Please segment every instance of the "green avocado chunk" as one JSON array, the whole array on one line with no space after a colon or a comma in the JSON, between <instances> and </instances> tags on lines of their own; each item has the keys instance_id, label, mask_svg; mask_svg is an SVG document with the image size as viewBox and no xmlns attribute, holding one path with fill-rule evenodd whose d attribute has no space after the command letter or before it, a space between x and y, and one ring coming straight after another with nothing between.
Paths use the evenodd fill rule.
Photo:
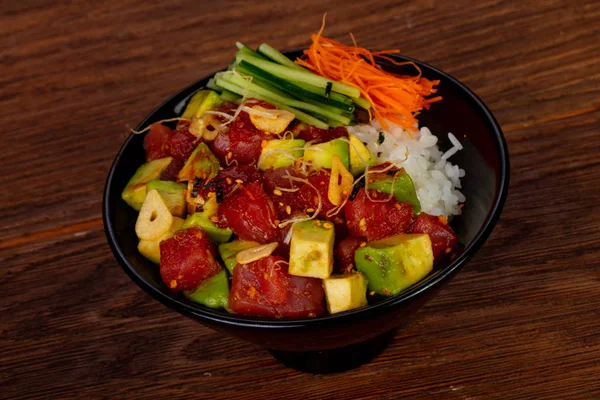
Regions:
<instances>
[{"instance_id":1,"label":"green avocado chunk","mask_svg":"<svg viewBox=\"0 0 600 400\"><path fill-rule=\"evenodd\" d=\"M398 202L403 202L411 204L416 215L419 214L421 210L421 206L412 180L408 174L402 169L391 176L377 177L375 181L368 184L369 189L379 190L379 192L391 194L392 190L392 183L393 185L393 192L394 196Z\"/></svg>"},{"instance_id":2,"label":"green avocado chunk","mask_svg":"<svg viewBox=\"0 0 600 400\"><path fill-rule=\"evenodd\" d=\"M429 274L433 267L433 253L430 237L426 234L401 234L371 242L367 246L358 248L355 253L355 262L357 269L367 277L369 290L384 295L394 295L406 289L419 281Z\"/></svg>"},{"instance_id":3,"label":"green avocado chunk","mask_svg":"<svg viewBox=\"0 0 600 400\"><path fill-rule=\"evenodd\" d=\"M333 155L337 154L347 170L349 169L350 162L349 157L349 146L345 138L338 138L330 141L310 146L304 150L304 160L309 161L322 168L331 168Z\"/></svg>"},{"instance_id":4,"label":"green avocado chunk","mask_svg":"<svg viewBox=\"0 0 600 400\"><path fill-rule=\"evenodd\" d=\"M147 191L153 190L157 190L172 215L180 217L184 217L186 213L186 209L185 194L186 186L185 184L169 181L153 180L147 183Z\"/></svg>"},{"instance_id":5,"label":"green avocado chunk","mask_svg":"<svg viewBox=\"0 0 600 400\"><path fill-rule=\"evenodd\" d=\"M197 227L206 233L213 242L222 243L228 242L233 233L231 229L227 228L218 228L210 219L210 215L206 212L197 212L187 217L182 229L187 229L193 227Z\"/></svg>"},{"instance_id":6,"label":"green avocado chunk","mask_svg":"<svg viewBox=\"0 0 600 400\"><path fill-rule=\"evenodd\" d=\"M228 308L229 286L229 282L226 270L221 270L220 272L202 282L197 288L192 291L185 291L183 292L186 297L192 301L214 309L222 308L226 309Z\"/></svg>"},{"instance_id":7,"label":"green avocado chunk","mask_svg":"<svg viewBox=\"0 0 600 400\"><path fill-rule=\"evenodd\" d=\"M217 93L211 90L200 90L193 95L188 104L182 116L183 119L201 118L206 111L215 109L221 105L223 101Z\"/></svg>"},{"instance_id":8,"label":"green avocado chunk","mask_svg":"<svg viewBox=\"0 0 600 400\"><path fill-rule=\"evenodd\" d=\"M177 179L179 182L184 181L193 181L197 178L200 178L204 180L209 180L215 177L219 171L219 163L217 159L204 142L201 142L196 148L190 156L179 173Z\"/></svg>"},{"instance_id":9,"label":"green avocado chunk","mask_svg":"<svg viewBox=\"0 0 600 400\"><path fill-rule=\"evenodd\" d=\"M331 275L333 268L333 253L335 230L332 223L326 221L312 220L295 223L293 226L290 246L289 269L288 271L290 275L310 277L323 279L327 278Z\"/></svg>"},{"instance_id":10,"label":"green avocado chunk","mask_svg":"<svg viewBox=\"0 0 600 400\"><path fill-rule=\"evenodd\" d=\"M304 152L303 147L305 145L305 141L300 139L275 139L273 140L268 140L265 147L263 148L257 164L258 168L263 171L272 168L276 169L292 165L295 159L302 157Z\"/></svg>"},{"instance_id":11,"label":"green avocado chunk","mask_svg":"<svg viewBox=\"0 0 600 400\"><path fill-rule=\"evenodd\" d=\"M236 240L227 243L219 244L218 249L220 254L228 271L233 275L235 265L237 264L236 257L237 253L243 250L258 246L261 244L253 241Z\"/></svg>"},{"instance_id":12,"label":"green avocado chunk","mask_svg":"<svg viewBox=\"0 0 600 400\"><path fill-rule=\"evenodd\" d=\"M323 280L323 286L325 293L328 311L332 314L349 310L366 306L367 302L366 294L367 288L367 282L363 274L358 272L347 275L333 275Z\"/></svg>"},{"instance_id":13,"label":"green avocado chunk","mask_svg":"<svg viewBox=\"0 0 600 400\"><path fill-rule=\"evenodd\" d=\"M147 191L146 185L150 181L160 179L160 175L168 166L172 162L172 157L166 157L148 162L139 167L135 173L128 182L121 196L124 201L136 210L139 211L145 199Z\"/></svg>"},{"instance_id":14,"label":"green avocado chunk","mask_svg":"<svg viewBox=\"0 0 600 400\"><path fill-rule=\"evenodd\" d=\"M349 148L350 172L356 177L364 173L366 166L373 166L377 164L377 159L360 140L354 134L350 133L349 134L350 145Z\"/></svg>"}]
</instances>

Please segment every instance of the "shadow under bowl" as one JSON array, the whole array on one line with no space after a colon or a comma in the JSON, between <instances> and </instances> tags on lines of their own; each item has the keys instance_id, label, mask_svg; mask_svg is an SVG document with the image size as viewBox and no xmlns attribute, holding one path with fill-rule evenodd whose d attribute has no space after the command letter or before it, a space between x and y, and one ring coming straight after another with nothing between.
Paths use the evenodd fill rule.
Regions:
<instances>
[{"instance_id":1,"label":"shadow under bowl","mask_svg":"<svg viewBox=\"0 0 600 400\"><path fill-rule=\"evenodd\" d=\"M393 56L398 61L411 61L420 67L425 78L440 81L438 93L444 100L433 104L419 116L420 124L428 127L439 139L439 144L442 149L451 147L446 134L452 131L465 148L452 157L452 161L466 171L461 190L467 198L462 214L452 220L452 225L459 237L462 245L455 253L452 260L448 259L436 266L430 275L401 294L378 301L363 308L317 318L293 320L271 320L263 318L234 315L204 307L188 300L183 295L173 293L163 284L157 267L140 255L137 250L138 241L134 229L137 213L121 200L121 193L130 177L145 160L143 145L144 135L132 135L126 140L115 159L107 179L104 195L103 212L105 231L111 248L120 265L136 284L164 305L213 329L253 343L269 350L286 365L313 372L328 372L351 368L367 361L383 349L390 339L390 333L400 326L442 288L479 249L491 233L500 215L507 194L509 178L509 160L507 148L501 129L490 111L480 99L464 85L449 75L427 64L401 56ZM151 113L136 129L140 130L154 122L179 116L194 92L204 87L210 77L206 77L176 93ZM381 63L383 69L397 73L406 73L409 66L399 67L391 63ZM285 53L292 58L299 56L299 51Z\"/></svg>"}]
</instances>

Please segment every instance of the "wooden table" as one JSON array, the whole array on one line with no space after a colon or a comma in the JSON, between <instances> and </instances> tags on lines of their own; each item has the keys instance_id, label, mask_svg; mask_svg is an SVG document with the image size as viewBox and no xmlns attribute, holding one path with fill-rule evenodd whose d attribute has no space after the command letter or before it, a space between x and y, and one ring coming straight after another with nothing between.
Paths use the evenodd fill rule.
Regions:
<instances>
[{"instance_id":1,"label":"wooden table","mask_svg":"<svg viewBox=\"0 0 600 400\"><path fill-rule=\"evenodd\" d=\"M588 1L473 2L410 1L297 1L152 2L127 0L75 3L28 0L1 3L0 10L0 112L2 130L0 259L1 263L0 398L186 398L541 399L600 399L600 66L600 2ZM342 374L310 375L283 367L264 350L214 332L158 304L131 282L110 253L101 222L101 200L105 178L114 157L132 127L172 92L229 63L237 40L255 46L265 41L280 49L304 47L328 11L327 36L348 42L350 30L362 46L381 49L400 47L404 54L432 64L460 79L484 99L500 122L509 145L512 169L510 192L502 217L487 243L447 288L421 311L412 323L398 333L390 347L370 364Z\"/></svg>"}]
</instances>

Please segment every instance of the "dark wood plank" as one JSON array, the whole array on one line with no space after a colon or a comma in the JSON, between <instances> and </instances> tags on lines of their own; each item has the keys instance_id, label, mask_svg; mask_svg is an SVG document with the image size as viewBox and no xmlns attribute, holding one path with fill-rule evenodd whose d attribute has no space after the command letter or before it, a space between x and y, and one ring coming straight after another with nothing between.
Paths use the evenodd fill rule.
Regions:
<instances>
[{"instance_id":1,"label":"dark wood plank","mask_svg":"<svg viewBox=\"0 0 600 400\"><path fill-rule=\"evenodd\" d=\"M0 398L300 398L600 399L600 311L600 217L597 212L600 201L600 134L600 50L600 3L591 1L477 2L306 1L297 3L224 1L215 4L182 1L159 4L128 0L101 3L32 1L0 4L0 119L4 122L1 202L0 267ZM229 62L236 39L254 46L266 40L281 49L306 46L308 34L317 30L324 12L328 12L327 36L346 41L351 30L361 45L374 48L400 47L405 54L433 64L465 82L488 103L505 130L511 156L512 172L510 192L502 218L487 244L447 288L418 314L386 351L369 364L343 374L309 375L280 366L266 351L216 333L163 307L137 288L121 270L111 254L103 234L100 205L105 176L115 155L131 128L168 95Z\"/></svg>"}]
</instances>

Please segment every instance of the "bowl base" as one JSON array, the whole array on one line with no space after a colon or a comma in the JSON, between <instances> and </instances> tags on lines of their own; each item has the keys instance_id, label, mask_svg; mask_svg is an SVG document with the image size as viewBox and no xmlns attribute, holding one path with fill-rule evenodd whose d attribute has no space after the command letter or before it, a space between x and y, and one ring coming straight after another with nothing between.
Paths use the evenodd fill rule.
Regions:
<instances>
[{"instance_id":1,"label":"bowl base","mask_svg":"<svg viewBox=\"0 0 600 400\"><path fill-rule=\"evenodd\" d=\"M286 366L298 370L315 374L323 374L341 372L356 368L368 362L381 353L392 341L396 332L396 328L366 341L339 348L320 351L292 351L268 350L275 358Z\"/></svg>"}]
</instances>

